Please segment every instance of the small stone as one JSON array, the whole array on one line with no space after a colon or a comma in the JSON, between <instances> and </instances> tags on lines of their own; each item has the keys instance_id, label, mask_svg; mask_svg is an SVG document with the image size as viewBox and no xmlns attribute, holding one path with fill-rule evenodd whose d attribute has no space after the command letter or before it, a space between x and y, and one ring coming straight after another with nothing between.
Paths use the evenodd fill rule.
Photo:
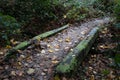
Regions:
<instances>
[{"instance_id":1,"label":"small stone","mask_svg":"<svg viewBox=\"0 0 120 80\"><path fill-rule=\"evenodd\" d=\"M41 53L44 54L45 52L45 50L42 50Z\"/></svg>"},{"instance_id":2,"label":"small stone","mask_svg":"<svg viewBox=\"0 0 120 80\"><path fill-rule=\"evenodd\" d=\"M29 74L33 74L35 71L35 69L31 68L29 68L27 72Z\"/></svg>"}]
</instances>

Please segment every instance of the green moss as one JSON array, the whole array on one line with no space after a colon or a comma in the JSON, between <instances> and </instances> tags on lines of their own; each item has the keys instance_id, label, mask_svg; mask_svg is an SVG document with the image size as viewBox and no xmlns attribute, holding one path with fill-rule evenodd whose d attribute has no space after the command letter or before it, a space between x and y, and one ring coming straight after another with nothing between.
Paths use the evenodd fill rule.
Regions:
<instances>
[{"instance_id":1,"label":"green moss","mask_svg":"<svg viewBox=\"0 0 120 80\"><path fill-rule=\"evenodd\" d=\"M88 38L87 38L82 41L74 48L72 52L68 53L68 54L58 66L57 65L56 71L59 73L69 73L75 69L77 67L78 63L82 62L82 61L89 51L89 50L96 38L98 33L99 28L94 28L89 34Z\"/></svg>"}]
</instances>

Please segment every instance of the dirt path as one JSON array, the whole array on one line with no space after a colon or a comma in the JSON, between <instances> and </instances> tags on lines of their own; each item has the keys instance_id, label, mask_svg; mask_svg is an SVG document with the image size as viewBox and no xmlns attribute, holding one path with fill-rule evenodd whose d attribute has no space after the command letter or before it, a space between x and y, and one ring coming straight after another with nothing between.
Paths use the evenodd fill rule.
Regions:
<instances>
[{"instance_id":1,"label":"dirt path","mask_svg":"<svg viewBox=\"0 0 120 80\"><path fill-rule=\"evenodd\" d=\"M17 59L15 60L11 59L9 62L11 63L4 63L4 65L1 65L0 68L0 79L5 80L47 80L52 78L54 71L54 67L67 55L68 51L71 51L74 46L78 43L85 38L85 37L91 30L92 29L97 26L97 27L109 23L109 18L104 18L102 19L95 19L82 24L77 26L75 25L71 25L70 27L63 31L55 35L40 41L35 41L33 44L23 51L19 51L19 53Z\"/></svg>"}]
</instances>

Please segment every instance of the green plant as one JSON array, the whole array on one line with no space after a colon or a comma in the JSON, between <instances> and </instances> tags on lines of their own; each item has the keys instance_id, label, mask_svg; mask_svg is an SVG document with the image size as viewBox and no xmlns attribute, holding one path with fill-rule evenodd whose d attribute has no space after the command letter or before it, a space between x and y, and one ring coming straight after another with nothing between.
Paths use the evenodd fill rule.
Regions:
<instances>
[{"instance_id":1,"label":"green plant","mask_svg":"<svg viewBox=\"0 0 120 80\"><path fill-rule=\"evenodd\" d=\"M9 38L14 34L16 34L16 30L19 29L20 25L17 23L16 19L8 15L4 15L0 13L0 35L2 40L0 40L1 41L8 42L6 43L9 44ZM3 43L4 42L2 42L2 43Z\"/></svg>"},{"instance_id":2,"label":"green plant","mask_svg":"<svg viewBox=\"0 0 120 80\"><path fill-rule=\"evenodd\" d=\"M120 12L119 14L120 10L120 5L117 4L114 8L114 15L115 15L118 22L120 21Z\"/></svg>"},{"instance_id":3,"label":"green plant","mask_svg":"<svg viewBox=\"0 0 120 80\"><path fill-rule=\"evenodd\" d=\"M107 75L111 72L109 70L105 69L103 70L102 71L103 76L104 75Z\"/></svg>"},{"instance_id":4,"label":"green plant","mask_svg":"<svg viewBox=\"0 0 120 80\"><path fill-rule=\"evenodd\" d=\"M53 10L55 3L54 1L54 3L50 0L10 0L12 1L8 0L4 0L6 1L0 1L0 3L2 3L0 6L1 7L1 11L4 13L8 13L6 14L11 15L21 22L28 21L35 17L39 17L41 20L45 20L46 18L48 19L55 18L55 13L54 15ZM58 0L54 0L56 1Z\"/></svg>"}]
</instances>

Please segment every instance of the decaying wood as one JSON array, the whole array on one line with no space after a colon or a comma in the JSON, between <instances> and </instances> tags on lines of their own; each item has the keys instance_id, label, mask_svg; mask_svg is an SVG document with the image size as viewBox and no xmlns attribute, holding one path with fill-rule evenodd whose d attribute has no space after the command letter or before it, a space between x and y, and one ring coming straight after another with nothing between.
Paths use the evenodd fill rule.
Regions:
<instances>
[{"instance_id":1,"label":"decaying wood","mask_svg":"<svg viewBox=\"0 0 120 80\"><path fill-rule=\"evenodd\" d=\"M28 41L21 42L21 43L9 50L7 52L4 58L4 60L8 60L10 56L14 54L19 50L23 49L32 44L32 41L37 40L43 39L47 37L57 33L65 29L70 25L68 24L60 28L56 29L46 32L34 37Z\"/></svg>"},{"instance_id":2,"label":"decaying wood","mask_svg":"<svg viewBox=\"0 0 120 80\"><path fill-rule=\"evenodd\" d=\"M78 64L80 64L84 58L88 53L90 49L98 35L98 33L100 29L101 28L96 27L94 28L93 28L86 38L77 45L73 50L74 51L69 52L67 56L63 59L63 61L59 64L58 65L56 68L57 73L63 74L70 73L70 72L75 70L76 67L77 69Z\"/></svg>"}]
</instances>

